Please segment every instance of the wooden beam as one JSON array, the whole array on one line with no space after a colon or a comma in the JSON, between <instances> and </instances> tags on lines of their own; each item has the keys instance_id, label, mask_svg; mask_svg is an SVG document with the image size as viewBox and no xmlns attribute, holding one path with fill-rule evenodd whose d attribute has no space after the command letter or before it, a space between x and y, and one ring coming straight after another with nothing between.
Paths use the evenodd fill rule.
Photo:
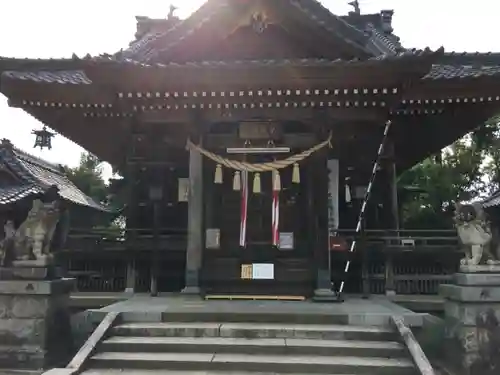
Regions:
<instances>
[{"instance_id":1,"label":"wooden beam","mask_svg":"<svg viewBox=\"0 0 500 375\"><path fill-rule=\"evenodd\" d=\"M261 64L257 62L235 63L190 64L179 64L162 67L140 67L129 64L89 67L85 70L90 77L94 75L105 76L105 82L111 87L122 88L124 92L149 90L154 93L174 89L180 92L196 90L210 92L216 89L229 90L237 90L243 88L266 89L271 87L284 89L293 88L333 88L399 87L413 77L418 78L427 71L427 59L410 56L396 59L325 63L321 64L298 62L293 61L273 64Z\"/></svg>"},{"instance_id":2,"label":"wooden beam","mask_svg":"<svg viewBox=\"0 0 500 375\"><path fill-rule=\"evenodd\" d=\"M240 108L202 109L203 117L207 122L228 122L255 119L272 119L278 121L304 121L317 119L318 112L324 112L326 118L333 122L336 121L364 121L368 122L372 121L376 122L384 119L387 115L387 109L381 108L322 108L318 107L310 108L262 108ZM186 109L172 110L158 110L144 111L138 115L142 123L186 123L191 117L191 111Z\"/></svg>"},{"instance_id":3,"label":"wooden beam","mask_svg":"<svg viewBox=\"0 0 500 375\"><path fill-rule=\"evenodd\" d=\"M213 148L224 149L230 145L236 145L241 144L242 147L245 140L244 140L235 135L223 134L210 134L206 136L206 147ZM304 134L285 134L283 137L283 142L287 147L294 148L308 148L312 146L317 143L317 139L315 135L306 133Z\"/></svg>"}]
</instances>

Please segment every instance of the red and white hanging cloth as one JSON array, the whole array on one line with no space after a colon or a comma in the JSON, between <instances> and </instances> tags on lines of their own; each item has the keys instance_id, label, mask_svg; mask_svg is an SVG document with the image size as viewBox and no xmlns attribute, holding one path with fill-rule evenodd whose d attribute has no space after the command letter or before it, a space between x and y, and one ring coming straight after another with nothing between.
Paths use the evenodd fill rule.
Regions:
<instances>
[{"instance_id":1,"label":"red and white hanging cloth","mask_svg":"<svg viewBox=\"0 0 500 375\"><path fill-rule=\"evenodd\" d=\"M248 194L248 171L241 171L241 202L240 225L240 234L239 245L242 247L246 247L246 240L247 218Z\"/></svg>"},{"instance_id":2,"label":"red and white hanging cloth","mask_svg":"<svg viewBox=\"0 0 500 375\"><path fill-rule=\"evenodd\" d=\"M280 245L279 220L279 193L281 189L279 177L279 172L275 171L273 174L272 210L272 242L273 246L279 247Z\"/></svg>"}]
</instances>

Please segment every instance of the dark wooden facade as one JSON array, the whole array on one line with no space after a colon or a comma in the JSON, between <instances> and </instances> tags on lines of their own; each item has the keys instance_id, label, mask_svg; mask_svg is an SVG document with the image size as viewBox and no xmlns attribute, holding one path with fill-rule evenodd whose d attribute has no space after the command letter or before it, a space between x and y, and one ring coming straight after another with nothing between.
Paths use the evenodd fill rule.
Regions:
<instances>
[{"instance_id":1,"label":"dark wooden facade","mask_svg":"<svg viewBox=\"0 0 500 375\"><path fill-rule=\"evenodd\" d=\"M139 17L137 38L127 49L112 55L54 60L0 59L2 91L12 106L24 109L47 125L119 168L126 182L128 196L126 241L119 256L100 253L101 263L121 268L116 288L148 289L151 277L160 290L192 289L215 293L311 294L314 289L330 287L327 159L339 159L341 188L347 178L352 187L367 185L387 121L393 122L364 226L368 229L398 230L394 176L473 129L494 114L500 106L500 56L493 54L464 54L404 48L392 31L390 10L368 15L354 13L338 18L313 0L241 1L210 0L188 19L151 20ZM263 174L263 194L249 194L248 247L239 247L239 193L231 190L229 174L222 185L213 184L214 163L185 148L188 138L221 155L228 147L243 146L245 139L238 138L237 127L242 122L257 120L278 123L284 132L274 143L300 152L332 135L331 147L320 151L301 163L301 184L293 185L287 171L282 171L281 230L294 232L295 249L284 251L271 246L270 176ZM363 282L381 286L379 279L388 280L389 289L404 289L396 276L388 275L393 256L376 257L377 250L386 253L392 246L378 243L370 258L357 259L351 274L357 278L348 282L354 292ZM275 263L274 281L241 280L241 264L267 262ZM340 229L355 229L361 200L347 202L339 198ZM221 231L221 249L205 248L206 229L217 228ZM178 178L190 178L188 202L179 199ZM337 277L344 278L342 255L336 254L330 259ZM88 262L87 256L74 253L71 262ZM402 271L410 256L398 262ZM380 232L378 239L391 237ZM368 252L368 240L361 252Z\"/></svg>"}]
</instances>

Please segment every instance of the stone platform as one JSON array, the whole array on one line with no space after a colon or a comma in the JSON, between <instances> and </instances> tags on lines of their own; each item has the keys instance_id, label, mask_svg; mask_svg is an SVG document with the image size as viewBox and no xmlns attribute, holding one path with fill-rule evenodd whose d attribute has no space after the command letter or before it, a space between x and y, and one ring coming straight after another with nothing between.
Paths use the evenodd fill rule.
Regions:
<instances>
[{"instance_id":1,"label":"stone platform","mask_svg":"<svg viewBox=\"0 0 500 375\"><path fill-rule=\"evenodd\" d=\"M461 374L474 375L491 375L500 373L500 265L477 265L475 266L461 266L460 271L454 277L453 284L440 286L440 294L445 298L446 352L449 361Z\"/></svg>"},{"instance_id":2,"label":"stone platform","mask_svg":"<svg viewBox=\"0 0 500 375\"><path fill-rule=\"evenodd\" d=\"M157 321L182 320L184 316L189 316L189 320L205 321L216 320L218 315L224 314L226 318L236 322L251 321L259 321L259 317L264 321L329 324L347 324L367 326L389 326L390 317L396 315L404 317L407 324L413 327L421 327L427 314L416 313L389 301L384 297L374 297L370 299L354 298L346 298L346 302L335 304L320 304L309 301L206 301L199 298L180 295L172 295L160 297L140 296L133 296L123 301L115 303L103 308L89 311L92 320L100 321L107 312L121 312L124 321Z\"/></svg>"},{"instance_id":3,"label":"stone platform","mask_svg":"<svg viewBox=\"0 0 500 375\"><path fill-rule=\"evenodd\" d=\"M34 372L56 365L66 360L72 349L69 310L68 306L69 298L69 293L74 284L72 279L46 280L19 280L0 280L0 372L10 369L23 370Z\"/></svg>"}]
</instances>

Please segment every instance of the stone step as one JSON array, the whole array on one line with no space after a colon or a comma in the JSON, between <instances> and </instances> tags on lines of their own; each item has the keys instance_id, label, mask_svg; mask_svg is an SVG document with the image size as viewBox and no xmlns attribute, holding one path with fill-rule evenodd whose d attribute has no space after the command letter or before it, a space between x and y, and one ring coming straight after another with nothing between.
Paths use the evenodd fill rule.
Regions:
<instances>
[{"instance_id":1,"label":"stone step","mask_svg":"<svg viewBox=\"0 0 500 375\"><path fill-rule=\"evenodd\" d=\"M393 330L387 327L342 325L318 325L308 324L304 325L282 324L222 323L184 323L176 322L174 323L127 323L118 325L112 328L111 335L120 336L151 337L222 337L245 338L281 338L290 339L294 338L303 339L348 340L364 340L379 341L394 340L398 337Z\"/></svg>"},{"instance_id":2,"label":"stone step","mask_svg":"<svg viewBox=\"0 0 500 375\"><path fill-rule=\"evenodd\" d=\"M303 311L297 314L283 313L261 309L252 305L248 305L248 310L238 311L234 311L234 307L228 306L218 307L212 311L178 311L171 311L154 314L147 312L124 312L122 318L123 322L153 321L151 319L158 322L203 322L208 323L215 322L238 323L262 323L295 324L349 324L353 320L361 322L367 320L366 325L377 325L388 324L389 320L377 315L366 318L366 314L359 314L353 317L354 314L326 311L322 313ZM235 303L244 303L244 301L238 301ZM218 301L218 303L223 303L226 301Z\"/></svg>"},{"instance_id":3,"label":"stone step","mask_svg":"<svg viewBox=\"0 0 500 375\"><path fill-rule=\"evenodd\" d=\"M263 355L202 353L159 353L137 352L133 353L113 352L103 352L95 355L91 358L89 365L91 369L149 369L195 371L222 371L227 372L232 371L278 373L331 374L359 374L382 375L415 375L416 371L412 362L405 359L373 358L367 358L347 356L343 357L285 355L281 356Z\"/></svg>"},{"instance_id":4,"label":"stone step","mask_svg":"<svg viewBox=\"0 0 500 375\"><path fill-rule=\"evenodd\" d=\"M331 340L291 339L255 339L211 337L137 337L115 336L105 340L98 349L105 352L147 352L158 353L162 352L183 353L228 353L251 354L267 354L280 355L289 354L327 356L348 356L357 355L367 357L401 357L407 354L404 346L398 342L384 341Z\"/></svg>"},{"instance_id":5,"label":"stone step","mask_svg":"<svg viewBox=\"0 0 500 375\"><path fill-rule=\"evenodd\" d=\"M92 369L84 371L80 375L283 375L279 373L259 372L247 372L233 371L229 372L217 371L189 371L175 370L171 371L167 370L148 370L126 369ZM295 375L309 375L306 373L295 373ZM327 374L330 375L348 375L346 374ZM318 375L328 375L326 374L315 374Z\"/></svg>"}]
</instances>

